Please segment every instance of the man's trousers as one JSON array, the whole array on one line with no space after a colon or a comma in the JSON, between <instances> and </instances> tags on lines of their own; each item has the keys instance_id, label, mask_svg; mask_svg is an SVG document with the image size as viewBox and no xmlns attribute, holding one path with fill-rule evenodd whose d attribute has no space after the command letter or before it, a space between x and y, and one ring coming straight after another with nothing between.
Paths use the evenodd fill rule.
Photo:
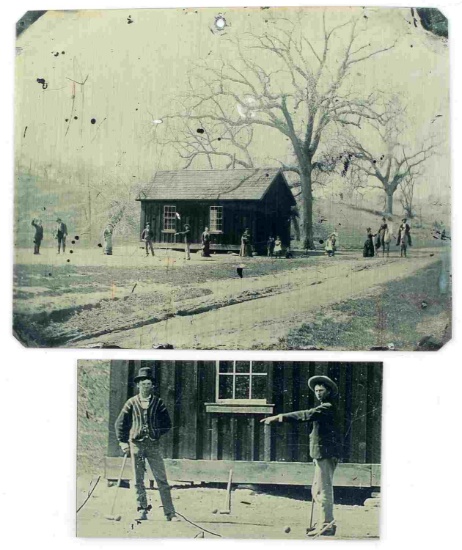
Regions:
<instances>
[{"instance_id":1,"label":"man's trousers","mask_svg":"<svg viewBox=\"0 0 462 550\"><path fill-rule=\"evenodd\" d=\"M175 515L175 510L172 502L170 487L167 478L163 458L160 449L159 442L147 438L142 441L130 441L130 450L134 472L135 488L138 508L147 509L147 500L144 479L146 466L145 461L147 460L154 476L160 495L165 515L170 516Z\"/></svg>"},{"instance_id":2,"label":"man's trousers","mask_svg":"<svg viewBox=\"0 0 462 550\"><path fill-rule=\"evenodd\" d=\"M58 254L60 251L62 245L62 247L63 252L65 252L66 242L66 237L67 236L58 234L57 238L58 242Z\"/></svg>"},{"instance_id":3,"label":"man's trousers","mask_svg":"<svg viewBox=\"0 0 462 550\"><path fill-rule=\"evenodd\" d=\"M149 255L149 251L148 247L150 248L152 256L156 255L155 254L154 252L152 240L145 240L145 245L146 253L147 257Z\"/></svg>"},{"instance_id":4,"label":"man's trousers","mask_svg":"<svg viewBox=\"0 0 462 550\"><path fill-rule=\"evenodd\" d=\"M336 458L326 458L322 459L314 459L315 470L312 488L312 497L317 506L318 512L318 527L321 527L323 524L332 522L334 520L333 513L334 495L333 497L333 477L338 461Z\"/></svg>"}]
</instances>

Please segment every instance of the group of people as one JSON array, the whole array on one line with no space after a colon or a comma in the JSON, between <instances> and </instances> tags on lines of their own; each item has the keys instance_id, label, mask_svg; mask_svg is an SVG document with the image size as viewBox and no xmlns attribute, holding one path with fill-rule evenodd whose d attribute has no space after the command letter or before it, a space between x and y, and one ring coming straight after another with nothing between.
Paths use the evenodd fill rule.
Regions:
<instances>
[{"instance_id":1,"label":"group of people","mask_svg":"<svg viewBox=\"0 0 462 550\"><path fill-rule=\"evenodd\" d=\"M241 237L241 244L239 254L242 257L253 257L253 249L251 233L249 228L246 227ZM141 239L145 244L146 257L150 251L152 256L156 256L153 247L153 243L155 236L150 224L148 221L141 235ZM183 230L175 233L175 236L179 236L183 239L185 247L185 260L191 260L191 228L189 224L185 224ZM283 250L282 241L278 235L275 239L270 235L267 242L267 254L269 257L282 255ZM211 257L211 249L212 237L209 228L206 226L201 236L201 257Z\"/></svg>"},{"instance_id":2,"label":"group of people","mask_svg":"<svg viewBox=\"0 0 462 550\"><path fill-rule=\"evenodd\" d=\"M390 248L390 243L393 237L391 224L388 223L387 219L383 216L382 222L378 230L374 233L371 228L367 228L367 237L363 249L363 257L373 257L379 253L381 247L383 258L386 254L389 258ZM407 218L403 218L399 227L396 245L400 247L400 257L407 257L407 250L409 246L412 246L412 241L410 229L410 226L407 222Z\"/></svg>"},{"instance_id":3,"label":"group of people","mask_svg":"<svg viewBox=\"0 0 462 550\"><path fill-rule=\"evenodd\" d=\"M134 489L136 501L136 520L145 521L152 507L148 502L144 480L147 462L150 466L158 487L164 514L167 521L180 521L172 501L171 492L160 447L160 438L171 430L172 425L168 411L162 399L154 394L154 380L151 368L142 366L134 380L139 392L125 403L115 423L115 431L122 453L132 457L134 473ZM341 453L341 448L336 413L335 399L338 394L338 388L335 382L325 375L312 376L308 381L309 388L314 393L319 404L313 408L267 417L260 421L266 424L288 422L310 422L312 426L309 449L315 468L311 490L313 502L318 508L317 523L313 526L311 520L307 530L307 536L333 536L337 532L333 512L334 501L333 488L333 478Z\"/></svg>"},{"instance_id":4,"label":"group of people","mask_svg":"<svg viewBox=\"0 0 462 550\"><path fill-rule=\"evenodd\" d=\"M145 228L142 232L141 236L141 240L144 241L145 245L146 256L149 256L149 250L152 256L156 256L153 248L153 244L155 237L154 231L152 229L150 222L147 222ZM191 260L191 229L189 224L185 224L183 231L177 232L174 235L182 237L185 245L185 260ZM201 236L201 257L210 257L211 234L208 227L205 228Z\"/></svg>"},{"instance_id":5,"label":"group of people","mask_svg":"<svg viewBox=\"0 0 462 550\"><path fill-rule=\"evenodd\" d=\"M57 218L54 233L54 238L57 239L58 249L58 254L60 254L62 248L62 252L65 253L66 243L66 238L68 234L67 226L62 220L61 218ZM34 254L39 256L40 252L40 247L42 243L44 236L44 231L43 227L42 220L38 218L33 218L31 224L35 228L35 233L33 241L34 245Z\"/></svg>"},{"instance_id":6,"label":"group of people","mask_svg":"<svg viewBox=\"0 0 462 550\"><path fill-rule=\"evenodd\" d=\"M337 249L337 244L338 236L336 232L332 232L328 237L325 244L325 250L326 254L330 257L334 256Z\"/></svg>"},{"instance_id":7,"label":"group of people","mask_svg":"<svg viewBox=\"0 0 462 550\"><path fill-rule=\"evenodd\" d=\"M283 247L282 242L280 237L278 236L277 235L275 239L272 235L270 235L267 242L267 256L270 257L282 257L283 253Z\"/></svg>"}]
</instances>

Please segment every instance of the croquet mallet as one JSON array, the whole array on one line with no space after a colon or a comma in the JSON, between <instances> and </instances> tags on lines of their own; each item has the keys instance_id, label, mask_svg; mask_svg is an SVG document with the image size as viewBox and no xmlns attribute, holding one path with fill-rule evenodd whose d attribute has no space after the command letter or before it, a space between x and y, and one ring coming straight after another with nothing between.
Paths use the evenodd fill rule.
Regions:
<instances>
[{"instance_id":1,"label":"croquet mallet","mask_svg":"<svg viewBox=\"0 0 462 550\"><path fill-rule=\"evenodd\" d=\"M232 484L233 470L231 469L229 473L229 475L226 494L225 497L225 508L218 513L223 514L229 515L231 512L231 494Z\"/></svg>"},{"instance_id":2,"label":"croquet mallet","mask_svg":"<svg viewBox=\"0 0 462 550\"><path fill-rule=\"evenodd\" d=\"M108 520L114 521L118 521L122 520L120 515L116 516L114 516L114 511L119 487L120 487L123 474L128 456L128 452L127 451L124 455L120 472L117 484L111 509L110 514L106 516L107 521Z\"/></svg>"}]
</instances>

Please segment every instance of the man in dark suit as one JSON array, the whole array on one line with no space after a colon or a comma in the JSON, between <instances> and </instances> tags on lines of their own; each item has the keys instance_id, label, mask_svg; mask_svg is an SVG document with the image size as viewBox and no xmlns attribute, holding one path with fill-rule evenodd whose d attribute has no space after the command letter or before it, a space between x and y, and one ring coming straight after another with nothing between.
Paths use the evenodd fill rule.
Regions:
<instances>
[{"instance_id":1,"label":"man in dark suit","mask_svg":"<svg viewBox=\"0 0 462 550\"><path fill-rule=\"evenodd\" d=\"M40 246L43 239L43 230L42 221L39 219L34 218L31 223L31 225L35 228L34 245L34 254L36 255L40 254Z\"/></svg>"},{"instance_id":2,"label":"man in dark suit","mask_svg":"<svg viewBox=\"0 0 462 550\"><path fill-rule=\"evenodd\" d=\"M398 246L402 244L402 236L403 232L404 234L407 238L406 244L407 244L412 247L412 242L410 230L410 226L407 222L407 218L403 218L401 223L398 229L398 234L397 241L396 245ZM404 240L404 235L403 238Z\"/></svg>"},{"instance_id":3,"label":"man in dark suit","mask_svg":"<svg viewBox=\"0 0 462 550\"><path fill-rule=\"evenodd\" d=\"M57 218L56 223L57 221L56 234L56 238L58 241L58 255L60 252L61 248L61 244L62 246L63 253L65 253L66 242L66 238L68 233L66 224L60 219L62 218Z\"/></svg>"},{"instance_id":4,"label":"man in dark suit","mask_svg":"<svg viewBox=\"0 0 462 550\"><path fill-rule=\"evenodd\" d=\"M191 237L191 233L189 224L185 224L184 227L184 231L182 232L175 233L175 235L182 236L184 236L185 250L185 258L186 260L190 260L190 251Z\"/></svg>"},{"instance_id":5,"label":"man in dark suit","mask_svg":"<svg viewBox=\"0 0 462 550\"><path fill-rule=\"evenodd\" d=\"M149 221L146 225L146 226L141 235L141 239L145 242L146 254L146 256L149 256L149 251L148 247L150 248L152 256L154 256L153 242L152 242L154 238L154 233L152 230Z\"/></svg>"},{"instance_id":6,"label":"man in dark suit","mask_svg":"<svg viewBox=\"0 0 462 550\"><path fill-rule=\"evenodd\" d=\"M332 399L338 395L337 385L327 376L318 375L310 378L307 385L315 394L319 405L311 409L276 415L262 420L261 422L268 424L272 422L299 421L312 422L312 430L310 434L310 455L313 460L315 467L314 477L312 487L312 497L318 508L318 523L314 528L310 527L307 531L308 536L322 535L327 536L333 536L336 532L336 526L334 522L333 509L334 500L333 495L333 478L340 454L340 448L336 417L336 408Z\"/></svg>"},{"instance_id":7,"label":"man in dark suit","mask_svg":"<svg viewBox=\"0 0 462 550\"><path fill-rule=\"evenodd\" d=\"M134 380L140 392L126 402L115 424L115 431L123 454L130 454L132 458L138 513L137 520L145 520L152 506L148 506L144 481L145 471L145 461L147 460L154 476L159 490L165 516L168 521L179 521L172 502L171 492L160 447L159 439L171 429L171 421L166 407L162 400L153 394L153 377L150 367L142 367Z\"/></svg>"}]
</instances>

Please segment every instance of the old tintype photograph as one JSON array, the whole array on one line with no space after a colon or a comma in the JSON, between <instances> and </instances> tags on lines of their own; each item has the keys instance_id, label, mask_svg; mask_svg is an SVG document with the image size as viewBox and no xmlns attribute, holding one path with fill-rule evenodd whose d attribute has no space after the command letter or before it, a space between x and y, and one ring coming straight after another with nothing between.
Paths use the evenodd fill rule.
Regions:
<instances>
[{"instance_id":1,"label":"old tintype photograph","mask_svg":"<svg viewBox=\"0 0 462 550\"><path fill-rule=\"evenodd\" d=\"M438 350L451 338L449 91L448 20L437 8L241 8L213 9L79 10L28 12L17 23L15 111L15 207L14 334L27 347L89 347L213 349Z\"/></svg>"},{"instance_id":2,"label":"old tintype photograph","mask_svg":"<svg viewBox=\"0 0 462 550\"><path fill-rule=\"evenodd\" d=\"M363 363L217 360L213 361L173 361L85 360L78 363L77 509L77 535L83 537L147 537L297 539L366 539L379 537L381 448L382 363Z\"/></svg>"}]
</instances>

